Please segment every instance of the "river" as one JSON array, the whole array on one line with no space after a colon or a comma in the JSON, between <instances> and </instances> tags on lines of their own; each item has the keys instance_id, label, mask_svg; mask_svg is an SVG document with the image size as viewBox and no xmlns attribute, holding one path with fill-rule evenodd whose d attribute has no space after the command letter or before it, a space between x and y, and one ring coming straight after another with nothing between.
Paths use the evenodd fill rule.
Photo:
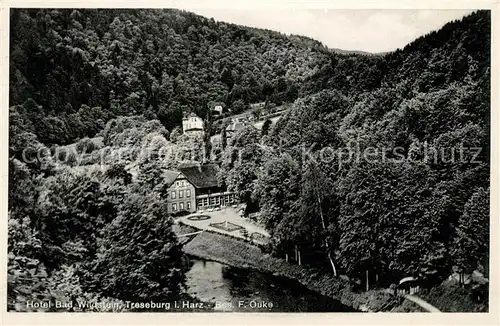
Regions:
<instances>
[{"instance_id":1,"label":"river","mask_svg":"<svg viewBox=\"0 0 500 326\"><path fill-rule=\"evenodd\" d=\"M215 311L266 312L346 312L355 311L351 308L343 305L338 301L311 291L297 281L264 273L232 267L211 261L192 259L193 264L187 275L187 282L188 294L212 305Z\"/></svg>"}]
</instances>

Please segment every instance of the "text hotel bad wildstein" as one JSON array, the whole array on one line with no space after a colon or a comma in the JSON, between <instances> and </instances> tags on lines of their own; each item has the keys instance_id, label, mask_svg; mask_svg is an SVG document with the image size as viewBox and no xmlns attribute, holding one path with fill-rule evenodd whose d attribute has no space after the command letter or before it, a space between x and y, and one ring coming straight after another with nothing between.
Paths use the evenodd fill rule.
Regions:
<instances>
[{"instance_id":1,"label":"text hotel bad wildstein","mask_svg":"<svg viewBox=\"0 0 500 326\"><path fill-rule=\"evenodd\" d=\"M78 311L111 311L134 310L151 310L182 311L184 310L189 311L194 309L199 310L215 308L217 310L221 308L234 308L234 304L225 302L216 302L207 304L202 302L192 302L187 300L168 302L158 302L152 301L140 302L124 301L110 302L106 301L100 302L79 300L73 301L45 300L37 301L30 300L26 301L26 310L47 311L67 310ZM263 310L271 310L274 305L270 302L265 302L253 300L249 302L240 300L237 304L238 309L242 307Z\"/></svg>"},{"instance_id":2,"label":"text hotel bad wildstein","mask_svg":"<svg viewBox=\"0 0 500 326\"><path fill-rule=\"evenodd\" d=\"M42 301L26 301L26 308L29 310L59 310L57 309L65 310L70 309L76 311L90 311L94 310L103 311L109 310L110 311L130 310L137 309L167 310L186 309L204 309L204 303L185 301L163 302L147 301L143 302L123 301L112 302L104 301L100 302L79 300L73 301L44 300Z\"/></svg>"}]
</instances>

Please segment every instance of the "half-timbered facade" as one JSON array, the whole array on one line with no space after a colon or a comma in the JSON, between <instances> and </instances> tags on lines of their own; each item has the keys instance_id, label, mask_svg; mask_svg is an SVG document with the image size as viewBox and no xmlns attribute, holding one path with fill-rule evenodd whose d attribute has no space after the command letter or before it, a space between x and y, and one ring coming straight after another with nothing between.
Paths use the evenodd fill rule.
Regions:
<instances>
[{"instance_id":1,"label":"half-timbered facade","mask_svg":"<svg viewBox=\"0 0 500 326\"><path fill-rule=\"evenodd\" d=\"M177 171L168 171L167 176L169 178L168 182L169 186L167 199L168 213L177 213L182 211L189 212L194 212L198 210L228 206L236 203L236 198L233 192L228 192L226 186L218 184L217 177L218 167L214 164L205 164L186 167L181 168Z\"/></svg>"}]
</instances>

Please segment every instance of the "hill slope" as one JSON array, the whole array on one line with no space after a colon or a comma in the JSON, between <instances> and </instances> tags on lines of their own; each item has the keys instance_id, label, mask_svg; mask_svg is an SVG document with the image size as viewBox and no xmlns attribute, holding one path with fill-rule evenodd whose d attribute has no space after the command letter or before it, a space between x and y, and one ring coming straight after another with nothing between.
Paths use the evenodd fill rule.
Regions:
<instances>
[{"instance_id":1,"label":"hill slope","mask_svg":"<svg viewBox=\"0 0 500 326\"><path fill-rule=\"evenodd\" d=\"M297 97L297 84L314 73L324 59L326 48L317 41L296 36L286 36L280 33L219 22L190 13L176 10L84 10L24 9L11 11L10 105L20 105L30 98L42 106L39 116L29 112L26 120L66 126L79 117L69 117L84 105L101 108L103 112L95 113L105 121L112 115L131 115L139 113L158 116L168 129L179 123L184 111L192 110L205 118L209 103L216 101L241 110L242 104L261 101L271 97L273 102L292 101ZM36 125L29 127L46 143L70 142L83 136L93 136L83 130L67 137L43 133ZM70 134L74 131L66 128L65 132Z\"/></svg>"},{"instance_id":2,"label":"hill slope","mask_svg":"<svg viewBox=\"0 0 500 326\"><path fill-rule=\"evenodd\" d=\"M43 10L11 10L11 107L9 113L9 303L8 310L18 309L25 300L80 298L86 301L118 300L133 301L180 297L186 265L163 206L167 195L161 169L176 168L183 159L202 161L204 141L171 131L187 109L205 115L209 101L222 101L232 108L244 108L246 102L266 99L276 103L295 100L273 128L242 128L216 156L222 158L221 180L245 202L248 213L259 211L258 217L272 236L271 253L290 257L289 264L299 263L319 276L347 275L355 288L386 288L408 275L424 279L430 303L442 297L465 298L460 304L440 309L487 310L488 288L462 284L444 289L436 286L455 270L463 277L476 269L487 276L489 227L489 135L490 129L489 12L476 12L385 56L343 55L333 53L314 40L221 23L176 10ZM62 144L99 133L103 138L79 140L72 155L40 144ZM346 158L347 150L363 155Z\"/></svg>"},{"instance_id":3,"label":"hill slope","mask_svg":"<svg viewBox=\"0 0 500 326\"><path fill-rule=\"evenodd\" d=\"M330 64L323 66L317 74L304 83L302 95L266 135L249 128L243 129L230 141L222 163L224 181L246 202L248 211L259 211L262 222L275 240L273 250L279 254L293 256L300 247L303 263L315 265L334 273L339 270L362 282L367 278L372 285L387 287L408 275L424 279L427 286L433 286L446 279L456 269L466 275L476 269L487 270L489 240L490 127L489 12L477 12L417 40L403 49L382 57L371 57L364 61L354 55L342 57L332 55ZM482 308L487 301L487 292L479 295Z\"/></svg>"}]
</instances>

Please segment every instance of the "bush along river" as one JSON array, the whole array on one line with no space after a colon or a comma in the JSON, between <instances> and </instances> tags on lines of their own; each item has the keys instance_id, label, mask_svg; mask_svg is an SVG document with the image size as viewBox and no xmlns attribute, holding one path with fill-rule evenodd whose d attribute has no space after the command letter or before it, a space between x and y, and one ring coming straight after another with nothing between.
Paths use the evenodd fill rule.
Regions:
<instances>
[{"instance_id":1,"label":"bush along river","mask_svg":"<svg viewBox=\"0 0 500 326\"><path fill-rule=\"evenodd\" d=\"M342 304L338 301L310 290L296 281L288 278L251 270L228 266L217 262L193 258L191 258L192 265L187 274L187 294L209 305L215 312L351 312L356 310Z\"/></svg>"}]
</instances>

